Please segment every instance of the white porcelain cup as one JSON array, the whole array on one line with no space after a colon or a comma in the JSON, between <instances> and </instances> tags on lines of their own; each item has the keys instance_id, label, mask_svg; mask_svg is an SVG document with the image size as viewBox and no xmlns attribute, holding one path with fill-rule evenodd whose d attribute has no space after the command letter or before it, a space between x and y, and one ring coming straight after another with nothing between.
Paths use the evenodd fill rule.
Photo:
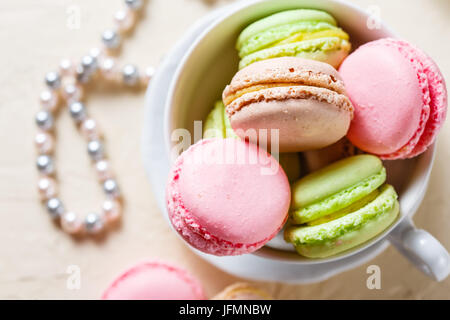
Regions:
<instances>
[{"instance_id":1,"label":"white porcelain cup","mask_svg":"<svg viewBox=\"0 0 450 320\"><path fill-rule=\"evenodd\" d=\"M205 30L198 36L184 55L172 80L166 101L164 130L167 155L177 142L170 139L174 129L185 128L192 132L194 121L204 120L216 100L220 100L222 91L237 70L238 60L235 44L238 34L251 22L280 11L299 8L313 8L327 11L335 17L340 27L349 33L353 48L357 48L360 44L384 37L395 37L394 33L377 17L371 17L366 11L342 1L330 0L246 0L235 5L207 26ZM418 208L426 191L434 157L435 149L433 145L428 151L413 160L386 161L388 182L394 185L399 195L401 214L397 221L377 237L357 247L336 256L324 259L307 259L294 253L291 245L283 242L281 235L249 257L244 258L238 257L219 258L203 255L207 260L238 275L251 275L246 270L253 266L241 266L258 260L272 272L287 272L316 265L322 268L331 267L337 264L355 263L351 256L356 255L363 256L365 252L383 240L389 240L405 257L426 274L438 281L445 279L450 271L450 260L448 252L434 237L424 230L416 229L411 219ZM266 276L262 275L252 278L296 282L284 274L277 276Z\"/></svg>"}]
</instances>

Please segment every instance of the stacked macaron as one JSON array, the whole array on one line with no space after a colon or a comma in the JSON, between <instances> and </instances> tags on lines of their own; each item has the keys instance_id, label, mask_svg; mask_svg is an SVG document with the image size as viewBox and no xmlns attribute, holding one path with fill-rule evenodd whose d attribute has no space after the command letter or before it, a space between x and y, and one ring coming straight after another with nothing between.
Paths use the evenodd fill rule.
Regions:
<instances>
[{"instance_id":1,"label":"stacked macaron","mask_svg":"<svg viewBox=\"0 0 450 320\"><path fill-rule=\"evenodd\" d=\"M275 137L280 152L297 152L306 150L322 148L336 142L346 135L353 117L353 107L345 92L344 84L338 72L329 64L301 58L285 57L257 62L239 71L233 78L223 93L223 99L230 122L237 135L258 144L261 130L277 130L280 135ZM269 133L267 140L268 144L272 145L272 137ZM256 130L256 134L250 134Z\"/></svg>"},{"instance_id":2,"label":"stacked macaron","mask_svg":"<svg viewBox=\"0 0 450 320\"><path fill-rule=\"evenodd\" d=\"M108 287L102 295L102 300L203 300L207 299L202 285L200 281L192 276L189 272L182 267L169 263L156 260L152 260L139 263L130 267L119 275ZM214 300L268 300L272 298L268 293L247 283L237 283L227 287L213 297Z\"/></svg>"},{"instance_id":3,"label":"stacked macaron","mask_svg":"<svg viewBox=\"0 0 450 320\"><path fill-rule=\"evenodd\" d=\"M386 180L386 171L380 159L372 155L359 155L343 159L310 174L297 181L292 187L292 197L291 208L292 226L288 227L285 232L286 241L293 243L298 253L304 256L314 258L322 258L337 254L367 241L385 230L396 218L399 212L399 205L396 192L392 186L384 184Z\"/></svg>"},{"instance_id":4,"label":"stacked macaron","mask_svg":"<svg viewBox=\"0 0 450 320\"><path fill-rule=\"evenodd\" d=\"M336 20L330 15L324 11L307 9L300 9L281 12L259 20L252 24L242 31L237 41L236 48L238 49L241 60L239 66L240 69L258 61L279 57L284 57L288 56L299 57L326 62L337 68L348 54L351 48L348 34L337 26Z\"/></svg>"},{"instance_id":5,"label":"stacked macaron","mask_svg":"<svg viewBox=\"0 0 450 320\"><path fill-rule=\"evenodd\" d=\"M290 202L290 189L288 179L276 159L261 148L240 139L228 138L226 139L204 139L192 146L178 157L173 166L167 187L167 206L170 219L176 231L195 248L204 252L216 255L237 255L252 252L260 248L278 233L286 221Z\"/></svg>"},{"instance_id":6,"label":"stacked macaron","mask_svg":"<svg viewBox=\"0 0 450 320\"><path fill-rule=\"evenodd\" d=\"M308 9L283 11L252 23L240 33L236 46L240 57L239 70L223 92L221 99L206 117L204 139L180 155L172 169L167 188L167 206L173 226L186 241L203 252L218 255L233 255L253 252L272 239L288 220L284 235L300 255L310 258L324 258L348 251L382 234L398 217L400 209L397 192L386 181L387 173L381 160L405 159L420 155L433 143L446 115L447 93L443 77L433 60L413 45L398 39L382 39L365 44L349 55L351 46L348 34L337 26L336 20L326 12ZM248 161L263 156L264 161ZM224 158L232 161L224 164Z\"/></svg>"}]
</instances>

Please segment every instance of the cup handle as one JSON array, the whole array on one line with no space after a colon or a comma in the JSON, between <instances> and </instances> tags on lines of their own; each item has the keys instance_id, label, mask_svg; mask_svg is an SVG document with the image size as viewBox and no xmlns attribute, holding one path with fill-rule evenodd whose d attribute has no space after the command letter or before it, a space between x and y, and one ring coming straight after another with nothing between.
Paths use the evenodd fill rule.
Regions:
<instances>
[{"instance_id":1,"label":"cup handle","mask_svg":"<svg viewBox=\"0 0 450 320\"><path fill-rule=\"evenodd\" d=\"M405 217L403 220L388 236L389 241L411 262L419 269L427 275L437 281L442 281L450 274L450 259L449 254L439 241L426 231L421 229L417 229L410 218Z\"/></svg>"}]
</instances>

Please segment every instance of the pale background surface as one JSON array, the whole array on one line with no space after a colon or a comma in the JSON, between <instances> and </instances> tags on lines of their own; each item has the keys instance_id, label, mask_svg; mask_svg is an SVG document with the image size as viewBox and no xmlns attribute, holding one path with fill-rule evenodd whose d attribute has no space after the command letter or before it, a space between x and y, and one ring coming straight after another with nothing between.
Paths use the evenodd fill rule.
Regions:
<instances>
[{"instance_id":1,"label":"pale background surface","mask_svg":"<svg viewBox=\"0 0 450 320\"><path fill-rule=\"evenodd\" d=\"M101 31L110 26L113 13L123 5L121 0L74 1L66 0L18 0L0 2L0 102L0 298L62 299L98 298L111 280L126 267L146 258L157 258L178 263L189 270L203 282L208 295L213 295L225 286L239 280L216 269L195 256L172 232L158 209L141 163L140 144L144 99L143 94L100 92L93 93L88 99L89 111L102 127L106 138L107 148L126 200L125 214L122 227L102 241L75 241L63 233L51 223L37 196L36 187L35 153L32 142L35 130L33 118L38 107L37 98L43 86L43 73L55 68L61 57L79 57L92 47L98 44ZM418 271L391 247L370 263L317 284L299 286L263 283L257 283L277 298L292 299L386 298L391 299L450 298L450 278L441 283L435 283ZM214 7L228 2L209 0L153 0L147 5L145 17L130 40L126 41L122 61L137 63L142 66L156 64L190 25ZM380 6L382 18L402 36L426 50L440 66L446 78L450 80L450 41L450 0L393 1L352 0L365 8L374 5ZM85 144L77 133L66 112L62 112L57 125L58 131L57 166L61 182L61 197L69 208L83 213L90 209L98 210L102 195L85 151ZM450 156L450 125L448 121L440 135L437 158L426 197L415 219L416 224L434 234L446 247L450 249L450 199L447 185L450 178L448 163ZM366 269L369 264L378 264L382 271L382 290L368 290L366 286ZM72 264L80 266L82 278L81 290L66 290L66 267ZM78 31L67 28L67 7L78 5L82 14L81 27Z\"/></svg>"}]
</instances>

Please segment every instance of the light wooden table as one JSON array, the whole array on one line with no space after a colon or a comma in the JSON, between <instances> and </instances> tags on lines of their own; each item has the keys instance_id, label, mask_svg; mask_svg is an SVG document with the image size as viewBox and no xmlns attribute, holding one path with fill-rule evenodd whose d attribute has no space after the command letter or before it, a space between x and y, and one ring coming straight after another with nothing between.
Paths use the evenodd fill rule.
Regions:
<instances>
[{"instance_id":1,"label":"light wooden table","mask_svg":"<svg viewBox=\"0 0 450 320\"><path fill-rule=\"evenodd\" d=\"M111 25L111 16L122 4L120 0L41 0L17 0L0 2L0 102L0 298L62 299L98 298L111 280L126 267L141 260L157 258L177 263L188 269L203 282L208 294L213 295L225 286L239 280L216 269L195 256L172 232L158 209L141 163L140 144L143 110L143 94L102 90L93 93L88 100L89 111L99 122L106 136L107 148L126 200L124 220L121 228L101 241L76 241L64 234L51 223L37 196L36 187L35 152L32 141L35 130L33 118L38 108L37 98L43 86L43 75L56 67L61 57L79 57L91 47L98 44L101 31ZM431 281L413 267L392 247L370 263L317 284L295 286L265 283L256 283L278 298L293 299L385 298L389 299L450 298L450 278L440 284ZM223 5L227 1L175 0L152 0L147 7L145 17L130 40L126 41L122 62L137 62L142 66L156 64L188 27L213 7ZM447 38L450 31L450 0L397 1L352 0L365 8L378 4L382 16L401 36L423 48L437 61L447 79L450 79L450 43ZM102 195L96 182L85 151L85 144L77 133L66 112L62 112L57 124L58 133L57 166L61 182L61 195L67 206L75 211L85 213L89 208L98 210ZM450 178L450 126L448 121L440 135L436 160L428 192L415 220L416 224L434 234L446 247L450 249L450 201L448 185ZM382 273L382 290L369 290L366 286L366 269L369 264L380 265ZM68 291L66 269L70 264L81 267L81 289ZM81 13L80 29L69 29L67 23L71 13L79 9Z\"/></svg>"}]
</instances>

